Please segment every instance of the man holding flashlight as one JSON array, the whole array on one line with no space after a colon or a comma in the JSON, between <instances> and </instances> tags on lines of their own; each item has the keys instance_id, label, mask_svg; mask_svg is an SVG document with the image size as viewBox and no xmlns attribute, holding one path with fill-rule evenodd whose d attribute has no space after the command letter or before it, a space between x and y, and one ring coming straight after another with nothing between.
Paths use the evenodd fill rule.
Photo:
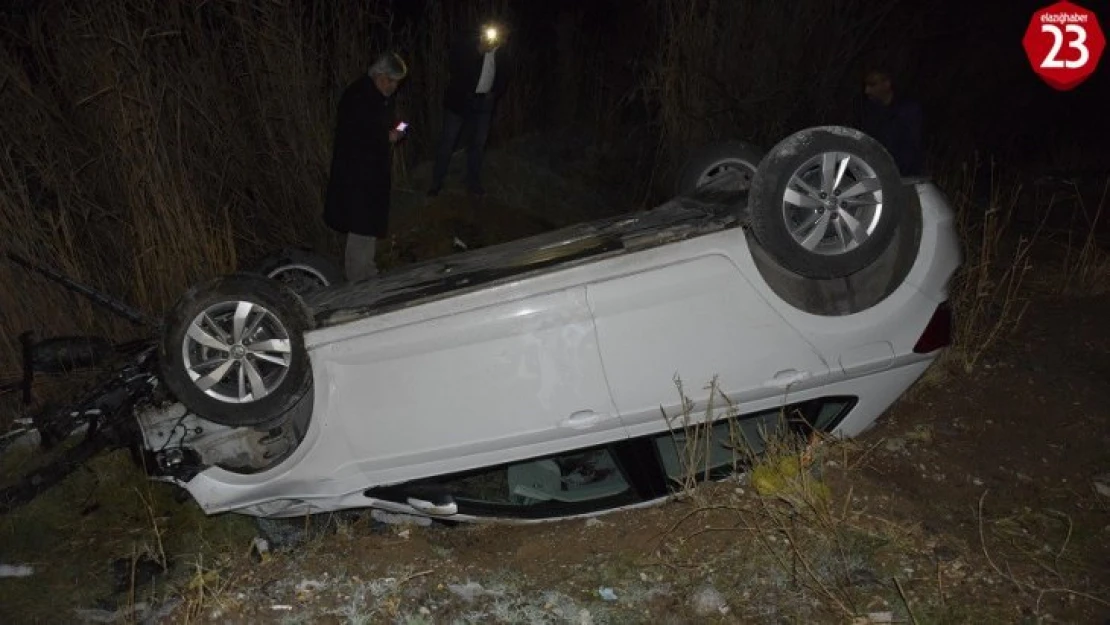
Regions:
<instances>
[{"instance_id":1,"label":"man holding flashlight","mask_svg":"<svg viewBox=\"0 0 1110 625\"><path fill-rule=\"evenodd\" d=\"M342 95L339 104L330 174L323 216L324 222L334 230L346 234L345 251L345 273L349 282L375 276L378 272L375 259L377 239L385 236L389 222L391 188L392 146L404 136L405 126L394 119L395 104L394 93L407 74L407 66L398 54L388 53L382 55L372 64L367 73L349 86Z\"/></svg>"},{"instance_id":2,"label":"man holding flashlight","mask_svg":"<svg viewBox=\"0 0 1110 625\"><path fill-rule=\"evenodd\" d=\"M481 195L485 192L481 183L481 166L493 112L495 105L505 91L509 77L509 65L504 46L505 32L496 24L487 24L474 35L466 37L452 45L450 60L450 78L444 98L444 121L437 149L432 184L428 194L435 197L441 190L458 137L463 128L468 128L470 139L467 152L466 186L472 194Z\"/></svg>"}]
</instances>

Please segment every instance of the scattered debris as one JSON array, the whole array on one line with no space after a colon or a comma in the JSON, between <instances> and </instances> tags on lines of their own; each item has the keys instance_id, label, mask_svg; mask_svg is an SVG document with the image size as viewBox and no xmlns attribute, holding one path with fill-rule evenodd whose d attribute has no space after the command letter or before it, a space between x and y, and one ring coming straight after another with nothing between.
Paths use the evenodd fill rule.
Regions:
<instances>
[{"instance_id":1,"label":"scattered debris","mask_svg":"<svg viewBox=\"0 0 1110 625\"><path fill-rule=\"evenodd\" d=\"M886 611L888 612L878 612L870 613L865 616L858 617L852 621L852 625L888 625L896 622L892 612Z\"/></svg>"},{"instance_id":2,"label":"scattered debris","mask_svg":"<svg viewBox=\"0 0 1110 625\"><path fill-rule=\"evenodd\" d=\"M432 522L431 518L426 517L397 513L392 513L376 509L371 510L371 518L374 520L384 524L395 525L414 525L424 527L430 526Z\"/></svg>"},{"instance_id":3,"label":"scattered debris","mask_svg":"<svg viewBox=\"0 0 1110 625\"><path fill-rule=\"evenodd\" d=\"M1094 488L1098 494L1106 497L1110 497L1110 473L1106 473L1095 477L1093 481Z\"/></svg>"},{"instance_id":4,"label":"scattered debris","mask_svg":"<svg viewBox=\"0 0 1110 625\"><path fill-rule=\"evenodd\" d=\"M617 597L614 590L608 587L600 587L598 590L599 595L603 600L608 601L616 601Z\"/></svg>"},{"instance_id":5,"label":"scattered debris","mask_svg":"<svg viewBox=\"0 0 1110 625\"><path fill-rule=\"evenodd\" d=\"M712 586L704 586L696 592L692 598L691 603L694 610L699 616L709 616L715 614L728 614L729 608L722 594Z\"/></svg>"},{"instance_id":6,"label":"scattered debris","mask_svg":"<svg viewBox=\"0 0 1110 625\"><path fill-rule=\"evenodd\" d=\"M256 562L264 563L270 559L271 553L269 543L265 538L259 537L255 537L252 541L250 552L252 559Z\"/></svg>"},{"instance_id":7,"label":"scattered debris","mask_svg":"<svg viewBox=\"0 0 1110 625\"><path fill-rule=\"evenodd\" d=\"M141 587L153 582L160 576L167 572L166 567L145 553L136 558L119 558L113 561L112 569L116 592L121 592L133 588Z\"/></svg>"},{"instance_id":8,"label":"scattered debris","mask_svg":"<svg viewBox=\"0 0 1110 625\"><path fill-rule=\"evenodd\" d=\"M34 571L33 567L26 565L16 565L0 564L0 578L17 577L27 577L33 575Z\"/></svg>"},{"instance_id":9,"label":"scattered debris","mask_svg":"<svg viewBox=\"0 0 1110 625\"><path fill-rule=\"evenodd\" d=\"M462 585L456 584L448 584L447 588L454 594L467 602L472 602L481 596L488 595L493 595L500 594L485 589L481 584L474 582L468 582Z\"/></svg>"},{"instance_id":10,"label":"scattered debris","mask_svg":"<svg viewBox=\"0 0 1110 625\"><path fill-rule=\"evenodd\" d=\"M317 593L327 587L325 583L320 581L307 579L296 584L295 591L298 601L305 601L310 599Z\"/></svg>"},{"instance_id":11,"label":"scattered debris","mask_svg":"<svg viewBox=\"0 0 1110 625\"><path fill-rule=\"evenodd\" d=\"M178 607L183 602L179 599L173 599L163 604L156 609L146 602L139 602L129 606L125 606L115 611L96 609L75 609L76 616L84 623L109 623L159 622L169 617Z\"/></svg>"},{"instance_id":12,"label":"scattered debris","mask_svg":"<svg viewBox=\"0 0 1110 625\"><path fill-rule=\"evenodd\" d=\"M908 455L907 440L901 437L890 437L885 440L883 447L885 451L891 454L897 454Z\"/></svg>"}]
</instances>

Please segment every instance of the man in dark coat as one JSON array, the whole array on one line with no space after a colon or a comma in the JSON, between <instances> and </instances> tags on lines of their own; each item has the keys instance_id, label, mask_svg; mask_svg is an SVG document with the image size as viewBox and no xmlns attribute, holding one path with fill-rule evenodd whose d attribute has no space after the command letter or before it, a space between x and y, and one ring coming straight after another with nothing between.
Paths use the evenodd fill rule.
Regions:
<instances>
[{"instance_id":1,"label":"man in dark coat","mask_svg":"<svg viewBox=\"0 0 1110 625\"><path fill-rule=\"evenodd\" d=\"M450 54L450 79L444 95L444 122L437 149L432 182L428 195L435 196L440 192L461 130L465 127L470 129L467 159L466 186L471 193L481 195L484 191L481 182L481 166L495 104L505 92L509 79L510 67L504 45L505 33L496 26L488 26L475 33L469 33L453 44Z\"/></svg>"},{"instance_id":2,"label":"man in dark coat","mask_svg":"<svg viewBox=\"0 0 1110 625\"><path fill-rule=\"evenodd\" d=\"M865 79L865 98L861 127L863 131L877 140L890 152L903 176L915 176L924 174L924 154L922 140L922 110L919 104L897 95L892 87L889 73L878 69L867 72Z\"/></svg>"},{"instance_id":3,"label":"man in dark coat","mask_svg":"<svg viewBox=\"0 0 1110 625\"><path fill-rule=\"evenodd\" d=\"M354 281L376 275L375 253L377 239L385 236L388 226L390 207L392 145L402 138L403 132L396 129L394 92L407 74L405 62L396 54L385 54L378 58L366 74L347 87L339 102L331 168L323 216L324 222L333 229L346 234L345 267L347 280Z\"/></svg>"}]
</instances>

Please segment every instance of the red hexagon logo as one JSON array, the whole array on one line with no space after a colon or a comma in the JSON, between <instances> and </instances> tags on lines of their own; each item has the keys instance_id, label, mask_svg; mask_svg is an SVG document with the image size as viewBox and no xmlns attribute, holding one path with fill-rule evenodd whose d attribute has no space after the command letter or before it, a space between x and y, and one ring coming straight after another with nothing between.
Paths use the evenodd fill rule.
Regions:
<instances>
[{"instance_id":1,"label":"red hexagon logo","mask_svg":"<svg viewBox=\"0 0 1110 625\"><path fill-rule=\"evenodd\" d=\"M1094 13L1071 2L1061 1L1034 12L1023 38L1023 45L1034 72L1053 88L1063 91L1071 90L1089 78L1095 71L1105 47L1105 37Z\"/></svg>"}]
</instances>

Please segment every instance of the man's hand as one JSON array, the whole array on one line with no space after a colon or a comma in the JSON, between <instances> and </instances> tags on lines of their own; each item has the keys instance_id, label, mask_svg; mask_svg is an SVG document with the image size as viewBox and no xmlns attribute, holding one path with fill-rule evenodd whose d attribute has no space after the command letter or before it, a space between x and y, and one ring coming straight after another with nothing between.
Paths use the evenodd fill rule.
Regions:
<instances>
[{"instance_id":1,"label":"man's hand","mask_svg":"<svg viewBox=\"0 0 1110 625\"><path fill-rule=\"evenodd\" d=\"M389 142L395 144L404 137L405 133L402 132L395 129L391 129L389 133Z\"/></svg>"}]
</instances>

